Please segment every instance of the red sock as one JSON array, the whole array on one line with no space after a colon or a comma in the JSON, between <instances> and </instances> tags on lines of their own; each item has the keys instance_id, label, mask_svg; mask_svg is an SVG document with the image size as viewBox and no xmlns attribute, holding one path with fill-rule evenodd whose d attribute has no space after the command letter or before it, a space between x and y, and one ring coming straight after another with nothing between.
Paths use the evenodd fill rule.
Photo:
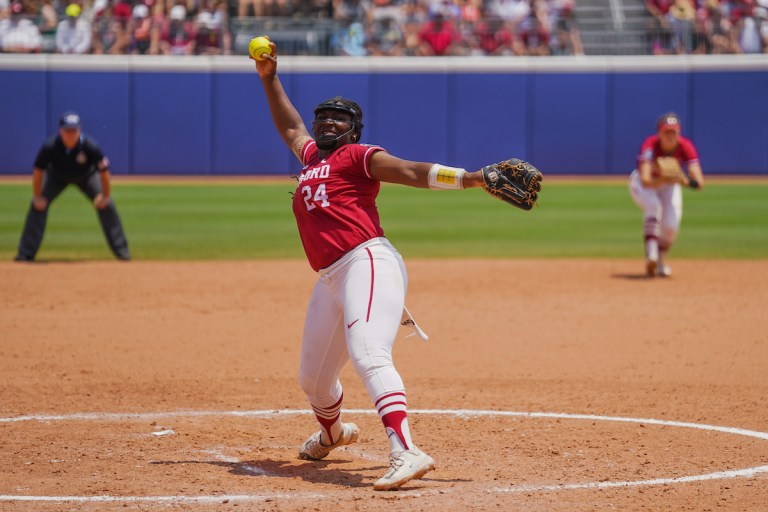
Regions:
<instances>
[{"instance_id":1,"label":"red sock","mask_svg":"<svg viewBox=\"0 0 768 512\"><path fill-rule=\"evenodd\" d=\"M343 401L343 394L336 403L329 407L321 407L311 404L316 416L317 421L319 422L325 432L329 441L328 444L333 444L341 435L342 425L340 421L340 417L341 405Z\"/></svg>"},{"instance_id":2,"label":"red sock","mask_svg":"<svg viewBox=\"0 0 768 512\"><path fill-rule=\"evenodd\" d=\"M390 447L391 451L407 450L413 446L408 423L406 409L406 397L404 392L395 392L383 396L378 399L375 404L390 442Z\"/></svg>"}]
</instances>

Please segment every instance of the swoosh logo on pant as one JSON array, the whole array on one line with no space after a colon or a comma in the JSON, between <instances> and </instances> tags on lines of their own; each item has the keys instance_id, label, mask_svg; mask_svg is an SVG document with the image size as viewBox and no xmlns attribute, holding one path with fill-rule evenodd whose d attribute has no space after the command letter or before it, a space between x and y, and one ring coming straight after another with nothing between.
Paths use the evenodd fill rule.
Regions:
<instances>
[{"instance_id":1,"label":"swoosh logo on pant","mask_svg":"<svg viewBox=\"0 0 768 512\"><path fill-rule=\"evenodd\" d=\"M348 324L347 325L348 330L350 328L356 323L360 320L358 319L356 319L356 320Z\"/></svg>"}]
</instances>

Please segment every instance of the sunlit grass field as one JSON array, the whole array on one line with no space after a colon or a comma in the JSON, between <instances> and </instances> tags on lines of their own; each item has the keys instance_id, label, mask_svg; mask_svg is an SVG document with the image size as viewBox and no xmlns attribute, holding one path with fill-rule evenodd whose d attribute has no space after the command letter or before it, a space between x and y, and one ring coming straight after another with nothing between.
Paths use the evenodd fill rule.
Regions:
<instances>
[{"instance_id":1,"label":"sunlit grass field","mask_svg":"<svg viewBox=\"0 0 768 512\"><path fill-rule=\"evenodd\" d=\"M484 257L503 258L636 258L642 255L642 215L630 198L625 182L553 180L544 184L538 207L528 212L518 210L488 196L482 190L434 191L384 184L378 202L383 227L387 236L406 258L437 258ZM232 260L273 258L286 259L304 258L291 210L291 195L296 183L286 178L285 183L182 182L142 183L114 181L113 193L135 259L164 260ZM676 258L759 259L768 257L768 183L739 183L710 181L702 192L684 190L684 214L681 232L673 250ZM112 259L94 212L77 188L70 187L51 205L44 243L38 255L38 260ZM0 258L10 260L14 256L31 196L30 183L0 183Z\"/></svg>"}]
</instances>

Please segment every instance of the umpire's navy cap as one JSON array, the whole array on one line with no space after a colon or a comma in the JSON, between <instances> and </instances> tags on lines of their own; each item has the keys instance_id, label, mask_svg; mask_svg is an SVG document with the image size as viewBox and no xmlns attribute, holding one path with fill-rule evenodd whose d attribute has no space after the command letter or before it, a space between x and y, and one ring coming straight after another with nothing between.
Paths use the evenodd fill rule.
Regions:
<instances>
[{"instance_id":1,"label":"umpire's navy cap","mask_svg":"<svg viewBox=\"0 0 768 512\"><path fill-rule=\"evenodd\" d=\"M75 112L69 111L62 114L59 123L60 128L81 128L80 116Z\"/></svg>"}]
</instances>

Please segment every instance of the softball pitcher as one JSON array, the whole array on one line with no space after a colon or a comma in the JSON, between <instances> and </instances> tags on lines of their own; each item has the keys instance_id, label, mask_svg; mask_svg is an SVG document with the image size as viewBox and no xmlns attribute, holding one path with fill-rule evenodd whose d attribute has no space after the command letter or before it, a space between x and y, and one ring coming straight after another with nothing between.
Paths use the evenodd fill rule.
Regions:
<instances>
[{"instance_id":1,"label":"softball pitcher","mask_svg":"<svg viewBox=\"0 0 768 512\"><path fill-rule=\"evenodd\" d=\"M343 392L339 377L344 365L351 361L379 414L390 448L390 469L374 485L375 490L394 489L435 469L434 460L414 444L407 416L407 397L405 387L392 359L393 346L403 315L408 279L401 255L384 236L375 201L382 181L423 188L456 189L484 186L484 171L471 172L438 164L399 159L376 145L361 144L363 113L358 103L338 96L321 103L315 108L311 135L287 96L277 75L277 47L271 42L272 55L263 54L255 61L276 129L303 166L293 200L293 209L302 243L310 265L319 275L306 312L300 362L299 379L321 429L310 436L299 450L299 458L310 460L322 460L335 448L353 443L358 439L359 429L355 424L341 421Z\"/></svg>"},{"instance_id":2,"label":"softball pitcher","mask_svg":"<svg viewBox=\"0 0 768 512\"><path fill-rule=\"evenodd\" d=\"M683 211L682 184L696 190L701 189L703 185L703 175L697 150L691 140L681 135L681 125L679 117L674 112L663 114L657 121L657 134L647 137L641 147L637 162L637 167L630 175L629 188L633 201L643 210L643 226L645 249L645 273L650 277L656 276L667 277L672 276L667 256L679 232ZM682 169L687 167L687 173Z\"/></svg>"}]
</instances>

